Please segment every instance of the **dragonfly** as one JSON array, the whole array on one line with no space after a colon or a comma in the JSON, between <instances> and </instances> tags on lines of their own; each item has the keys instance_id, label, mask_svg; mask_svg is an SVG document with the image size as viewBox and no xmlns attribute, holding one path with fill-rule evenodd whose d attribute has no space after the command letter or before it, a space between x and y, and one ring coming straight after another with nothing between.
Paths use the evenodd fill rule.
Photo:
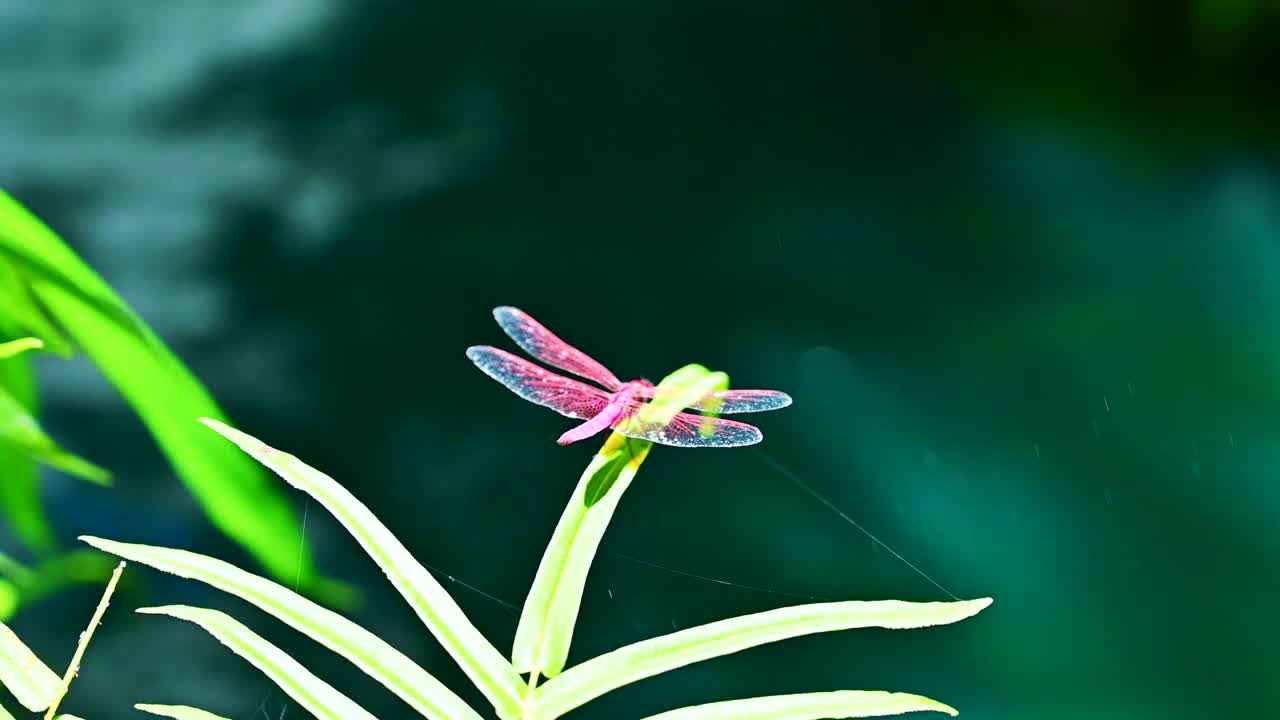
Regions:
<instances>
[{"instance_id":1,"label":"dragonfly","mask_svg":"<svg viewBox=\"0 0 1280 720\"><path fill-rule=\"evenodd\" d=\"M559 338L532 317L515 307L501 306L492 311L501 329L534 359L597 384L592 384L560 375L506 351L492 346L472 346L465 354L482 371L524 399L584 422L563 433L557 441L561 446L580 441L611 428L629 437L677 447L736 447L760 443L763 434L753 425L723 418L678 411L669 419L651 419L641 411L655 396L655 386L644 378L623 382L602 364ZM772 390L731 389L711 392L685 409L723 414L760 412L784 408L793 401L786 393Z\"/></svg>"}]
</instances>

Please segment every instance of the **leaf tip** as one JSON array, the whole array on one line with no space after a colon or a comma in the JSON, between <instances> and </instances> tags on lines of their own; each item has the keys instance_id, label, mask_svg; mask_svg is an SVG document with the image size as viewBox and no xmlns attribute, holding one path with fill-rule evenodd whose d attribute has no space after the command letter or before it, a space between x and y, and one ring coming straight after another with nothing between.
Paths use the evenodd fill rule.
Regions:
<instances>
[{"instance_id":1,"label":"leaf tip","mask_svg":"<svg viewBox=\"0 0 1280 720\"><path fill-rule=\"evenodd\" d=\"M174 617L180 617L177 613L181 606L162 606L140 607L135 609L135 612L146 615L166 615Z\"/></svg>"},{"instance_id":2,"label":"leaf tip","mask_svg":"<svg viewBox=\"0 0 1280 720\"><path fill-rule=\"evenodd\" d=\"M226 424L214 418L206 416L200 416L197 421L222 434L223 429L229 429Z\"/></svg>"}]
</instances>

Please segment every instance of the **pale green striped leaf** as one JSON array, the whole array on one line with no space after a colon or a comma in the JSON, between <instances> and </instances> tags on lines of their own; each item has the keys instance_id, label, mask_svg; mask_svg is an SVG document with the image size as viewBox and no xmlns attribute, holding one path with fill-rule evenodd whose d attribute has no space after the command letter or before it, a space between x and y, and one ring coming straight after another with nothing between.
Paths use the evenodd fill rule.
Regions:
<instances>
[{"instance_id":1,"label":"pale green striped leaf","mask_svg":"<svg viewBox=\"0 0 1280 720\"><path fill-rule=\"evenodd\" d=\"M138 609L139 613L165 615L191 622L200 626L233 651L261 670L268 678L306 710L320 720L376 720L376 718L340 692L312 673L290 656L226 614L217 611L187 606L167 606Z\"/></svg>"},{"instance_id":2,"label":"pale green striped leaf","mask_svg":"<svg viewBox=\"0 0 1280 720\"><path fill-rule=\"evenodd\" d=\"M540 673L547 677L554 677L563 669L569 650L587 574L600 542L619 501L649 451L650 442L630 439L615 432L584 471L545 551L532 587L523 607L513 646L512 662L517 672ZM610 474L609 486L601 498L594 485L602 484L597 475ZM616 476L609 472L617 463L623 463ZM588 494L597 496L593 503L588 503Z\"/></svg>"},{"instance_id":3,"label":"pale green striped leaf","mask_svg":"<svg viewBox=\"0 0 1280 720\"><path fill-rule=\"evenodd\" d=\"M601 541L620 499L649 451L651 443L632 439L614 431L584 471L543 555L534 581L523 608L512 651L512 663L516 670L553 677L562 671L567 660L587 575ZM712 392L727 387L728 376L691 363L668 375L657 385L654 401L644 407L639 415L646 422L668 422L674 414Z\"/></svg>"},{"instance_id":4,"label":"pale green striped leaf","mask_svg":"<svg viewBox=\"0 0 1280 720\"><path fill-rule=\"evenodd\" d=\"M443 720L480 720L480 716L455 694L410 659L366 629L270 580L254 575L223 561L187 551L110 541L92 537L81 537L83 541L105 552L183 577L200 581L246 600L344 657L403 699L425 717Z\"/></svg>"},{"instance_id":5,"label":"pale green striped leaf","mask_svg":"<svg viewBox=\"0 0 1280 720\"><path fill-rule=\"evenodd\" d=\"M597 657L572 668L548 682L539 691L535 707L539 717L557 717L615 688L690 664L768 643L803 635L865 627L901 629L923 627L957 622L979 612L992 602L989 598L955 602L855 601L806 604L742 616L695 627L632 644Z\"/></svg>"},{"instance_id":6,"label":"pale green striped leaf","mask_svg":"<svg viewBox=\"0 0 1280 720\"><path fill-rule=\"evenodd\" d=\"M21 705L34 712L44 711L57 693L60 686L60 678L54 671L38 659L30 649L4 624L0 622L0 680Z\"/></svg>"},{"instance_id":7,"label":"pale green striped leaf","mask_svg":"<svg viewBox=\"0 0 1280 720\"><path fill-rule=\"evenodd\" d=\"M184 706L160 705L152 704L135 704L135 709L148 713L177 720L228 720L228 719L203 710Z\"/></svg>"},{"instance_id":8,"label":"pale green striped leaf","mask_svg":"<svg viewBox=\"0 0 1280 720\"><path fill-rule=\"evenodd\" d=\"M958 714L955 709L925 697L910 694L879 691L836 691L772 696L713 703L683 708L650 716L643 720L814 720L876 717L920 711L938 711L954 716Z\"/></svg>"},{"instance_id":9,"label":"pale green striped leaf","mask_svg":"<svg viewBox=\"0 0 1280 720\"><path fill-rule=\"evenodd\" d=\"M248 435L207 417L203 422L275 472L288 483L312 496L341 522L379 566L432 633L504 718L518 716L526 685L508 662L479 632L448 593L369 510L337 482L291 455L275 449Z\"/></svg>"}]
</instances>

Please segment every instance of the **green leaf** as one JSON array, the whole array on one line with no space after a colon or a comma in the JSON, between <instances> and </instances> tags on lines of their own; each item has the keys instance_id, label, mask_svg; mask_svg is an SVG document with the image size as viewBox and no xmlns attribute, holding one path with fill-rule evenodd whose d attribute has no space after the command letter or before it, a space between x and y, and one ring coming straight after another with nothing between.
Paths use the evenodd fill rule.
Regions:
<instances>
[{"instance_id":1,"label":"green leaf","mask_svg":"<svg viewBox=\"0 0 1280 720\"><path fill-rule=\"evenodd\" d=\"M31 337L25 337L10 341L0 344L0 360L7 359L35 349L40 349L44 347L44 343L39 338Z\"/></svg>"},{"instance_id":2,"label":"green leaf","mask_svg":"<svg viewBox=\"0 0 1280 720\"><path fill-rule=\"evenodd\" d=\"M0 323L12 334L26 334L33 335L43 341L50 351L63 357L72 355L72 348L69 342L47 317L44 311L35 301L16 267L6 257L0 256Z\"/></svg>"},{"instance_id":3,"label":"green leaf","mask_svg":"<svg viewBox=\"0 0 1280 720\"><path fill-rule=\"evenodd\" d=\"M532 587L523 608L512 651L512 663L516 670L553 677L562 671L567 660L587 575L600 543L619 501L647 455L652 443L632 439L614 431L584 471L543 555ZM712 372L700 365L689 364L666 376L655 389L655 400L642 410L643 422L669 421L673 415L713 391L727 386L728 378L724 373Z\"/></svg>"},{"instance_id":4,"label":"green leaf","mask_svg":"<svg viewBox=\"0 0 1280 720\"><path fill-rule=\"evenodd\" d=\"M632 644L589 660L548 681L540 690L535 706L538 717L549 718L557 717L615 688L690 664L764 644L803 635L865 627L904 629L952 623L974 615L991 604L990 598L956 602L854 601L806 604L742 616L695 627Z\"/></svg>"},{"instance_id":5,"label":"green leaf","mask_svg":"<svg viewBox=\"0 0 1280 720\"><path fill-rule=\"evenodd\" d=\"M87 548L45 556L33 567L25 567L0 552L0 573L7 577L8 587L13 591L14 608L33 603L71 584L89 584L100 585L110 577L116 563L108 556ZM6 618L0 612L0 621Z\"/></svg>"},{"instance_id":6,"label":"green leaf","mask_svg":"<svg viewBox=\"0 0 1280 720\"><path fill-rule=\"evenodd\" d=\"M369 510L337 482L291 455L270 447L255 438L207 417L203 422L271 469L292 486L312 496L341 522L378 565L435 637L504 718L518 716L526 685L510 665L473 625L448 593Z\"/></svg>"},{"instance_id":7,"label":"green leaf","mask_svg":"<svg viewBox=\"0 0 1280 720\"><path fill-rule=\"evenodd\" d=\"M0 720L15 720L11 714L2 706L0 706Z\"/></svg>"},{"instance_id":8,"label":"green leaf","mask_svg":"<svg viewBox=\"0 0 1280 720\"><path fill-rule=\"evenodd\" d=\"M229 719L205 711L185 706L181 706L146 704L135 704L135 709L155 715L171 718L175 720L227 720Z\"/></svg>"},{"instance_id":9,"label":"green leaf","mask_svg":"<svg viewBox=\"0 0 1280 720\"><path fill-rule=\"evenodd\" d=\"M0 622L10 619L19 607L21 602L21 594L17 587L11 582L0 578Z\"/></svg>"},{"instance_id":10,"label":"green leaf","mask_svg":"<svg viewBox=\"0 0 1280 720\"><path fill-rule=\"evenodd\" d=\"M254 575L223 561L186 551L117 542L82 536L83 541L103 551L182 577L199 581L246 600L347 659L403 699L423 716L445 720L479 720L480 716L455 694L410 659L373 634L351 621L267 579Z\"/></svg>"},{"instance_id":11,"label":"green leaf","mask_svg":"<svg viewBox=\"0 0 1280 720\"><path fill-rule=\"evenodd\" d=\"M567 659L585 582L592 560L616 507L648 453L651 444L645 441L636 441L613 432L582 475L558 523L541 561L533 584L523 607L513 646L512 664L517 672L528 672L553 677L562 670ZM599 476L609 476L614 468L618 474L608 480L608 492L601 497Z\"/></svg>"},{"instance_id":12,"label":"green leaf","mask_svg":"<svg viewBox=\"0 0 1280 720\"><path fill-rule=\"evenodd\" d=\"M592 472L584 491L583 504L586 508L590 508L602 499L616 483L629 461L648 445L647 441L631 439L624 436L622 449L615 453L613 457Z\"/></svg>"},{"instance_id":13,"label":"green leaf","mask_svg":"<svg viewBox=\"0 0 1280 720\"><path fill-rule=\"evenodd\" d=\"M959 713L949 706L918 695L877 691L836 691L772 696L713 703L683 708L650 716L643 720L814 720L887 716L919 711L938 711L954 716Z\"/></svg>"},{"instance_id":14,"label":"green leaf","mask_svg":"<svg viewBox=\"0 0 1280 720\"><path fill-rule=\"evenodd\" d=\"M14 535L28 548L35 552L43 554L52 551L56 545L53 529L43 509L39 489L37 465L28 455L8 443L0 442L0 487L0 510Z\"/></svg>"},{"instance_id":15,"label":"green leaf","mask_svg":"<svg viewBox=\"0 0 1280 720\"><path fill-rule=\"evenodd\" d=\"M13 264L35 298L88 355L137 412L177 472L200 503L215 526L247 549L274 577L291 580L300 578L305 587L314 585L315 573L308 549L299 547L300 523L286 499L248 459L202 432L191 420L200 416L222 417L221 411L198 381L92 269L87 266L61 239L8 195L0 191L0 254Z\"/></svg>"},{"instance_id":16,"label":"green leaf","mask_svg":"<svg viewBox=\"0 0 1280 720\"><path fill-rule=\"evenodd\" d=\"M18 702L34 713L45 710L59 690L61 680L56 673L37 658L27 646L4 624L0 622L0 680Z\"/></svg>"},{"instance_id":17,"label":"green leaf","mask_svg":"<svg viewBox=\"0 0 1280 720\"><path fill-rule=\"evenodd\" d=\"M138 613L164 615L188 621L200 626L229 648L259 669L274 683L306 710L320 720L377 720L371 714L311 672L287 654L226 614L217 611L187 606L140 608Z\"/></svg>"},{"instance_id":18,"label":"green leaf","mask_svg":"<svg viewBox=\"0 0 1280 720\"><path fill-rule=\"evenodd\" d=\"M101 485L110 485L111 476L109 472L62 449L46 434L32 415L27 412L20 402L5 390L0 387L0 440L18 449L33 460L80 478Z\"/></svg>"},{"instance_id":19,"label":"green leaf","mask_svg":"<svg viewBox=\"0 0 1280 720\"><path fill-rule=\"evenodd\" d=\"M722 372L714 372L699 364L688 364L668 375L656 386L653 401L643 406L634 417L636 421L646 424L657 422L667 423L678 413L715 391L728 388L729 380L728 375Z\"/></svg>"},{"instance_id":20,"label":"green leaf","mask_svg":"<svg viewBox=\"0 0 1280 720\"><path fill-rule=\"evenodd\" d=\"M5 480L0 483L0 508L16 537L28 548L38 553L47 553L55 547L54 531L42 507L38 481L38 470L35 462L30 456L6 442L0 442L0 472ZM26 357L12 357L0 363L0 389L5 391L29 413L34 412L36 399L35 376Z\"/></svg>"}]
</instances>

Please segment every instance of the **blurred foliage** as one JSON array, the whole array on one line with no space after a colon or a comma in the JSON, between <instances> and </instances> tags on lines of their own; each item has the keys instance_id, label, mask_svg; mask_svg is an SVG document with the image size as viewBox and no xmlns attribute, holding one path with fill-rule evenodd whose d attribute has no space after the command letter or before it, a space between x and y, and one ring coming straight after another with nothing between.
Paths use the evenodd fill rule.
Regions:
<instances>
[{"instance_id":1,"label":"blurred foliage","mask_svg":"<svg viewBox=\"0 0 1280 720\"><path fill-rule=\"evenodd\" d=\"M8 195L0 191L0 273L5 279L1 322L9 334L44 333L36 342L6 346L6 353L46 345L68 354L72 342L82 348L138 412L164 452L217 527L245 546L271 573L314 587L314 570L305 550L296 548L300 527L286 499L266 482L260 471L239 454L206 440L194 420L202 416L221 416L219 409L199 383L93 271L54 234ZM0 359L6 365L0 395L0 470L5 475L0 506L16 534L35 552L46 555L54 549L52 531L41 507L33 461L103 484L110 477L105 471L58 448L31 416L35 399L34 379L23 357Z\"/></svg>"}]
</instances>

